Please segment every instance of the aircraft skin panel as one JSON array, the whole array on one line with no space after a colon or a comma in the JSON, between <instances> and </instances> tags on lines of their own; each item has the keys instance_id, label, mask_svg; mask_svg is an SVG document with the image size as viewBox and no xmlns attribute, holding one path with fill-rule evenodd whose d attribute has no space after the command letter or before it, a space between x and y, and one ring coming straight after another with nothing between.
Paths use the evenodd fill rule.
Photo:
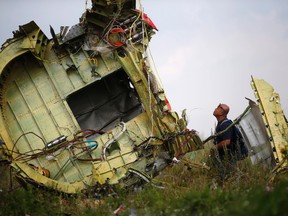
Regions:
<instances>
[{"instance_id":1,"label":"aircraft skin panel","mask_svg":"<svg viewBox=\"0 0 288 216\"><path fill-rule=\"evenodd\" d=\"M48 39L34 21L21 26L14 33L14 37L2 45L0 56L0 114L0 139L5 145L7 157L18 176L28 182L49 187L67 193L74 193L105 184L119 184L126 188L138 183L150 181L176 157L180 158L187 152L203 148L202 142L196 131L187 129L187 123L184 117L180 118L176 112L172 111L165 94L149 65L145 52L151 38L157 28L141 11L135 10L135 0L117 1L117 5L107 1L92 1L92 10L88 9L83 13L79 23L70 28L63 26L57 35L51 26L52 39Z\"/></svg>"},{"instance_id":2,"label":"aircraft skin panel","mask_svg":"<svg viewBox=\"0 0 288 216\"><path fill-rule=\"evenodd\" d=\"M252 78L251 85L258 103L267 131L271 144L274 156L277 163L281 162L287 154L288 146L288 128L280 102L280 98L278 94L274 92L273 87L263 80L255 79L257 78Z\"/></svg>"},{"instance_id":3,"label":"aircraft skin panel","mask_svg":"<svg viewBox=\"0 0 288 216\"><path fill-rule=\"evenodd\" d=\"M238 125L246 144L252 164L265 163L267 167L271 167L275 166L275 161L272 150L268 134L267 133L265 125L263 121L261 113L259 108L257 104L250 100L249 103L249 109L245 115L240 120Z\"/></svg>"},{"instance_id":4,"label":"aircraft skin panel","mask_svg":"<svg viewBox=\"0 0 288 216\"><path fill-rule=\"evenodd\" d=\"M96 182L103 184L108 181L105 179L112 179L111 183L119 181L118 177L120 171L124 175L122 167L125 166L125 174L131 166L136 169L144 169L145 167L132 163L139 159L138 154L134 152L130 142L135 142L131 135L131 137L122 136L117 142L117 148L112 153L107 152L107 160L102 162L100 161L95 161L87 170L87 162L72 161L71 156L69 152L64 152L59 156L57 156L57 161L47 161L41 165L46 168L49 169L51 182L44 178L39 174L37 170L32 172L26 165L21 164L21 175L25 177L27 175L35 181L48 185L53 185L53 188L59 188L63 191L68 193L75 190L79 191L85 189L87 185L77 184L85 179L86 182ZM127 123L127 134L129 133L130 129L137 125L137 116L131 123ZM101 139L103 143L109 141L109 136L112 136L113 131L110 135L106 134L96 139L97 141ZM91 156L95 158L101 156L102 152L101 148L96 150ZM151 132L148 130L142 134L138 135L133 133L134 136L141 137L148 137ZM142 123L146 121L142 118L147 118L144 112L139 117L138 121ZM76 162L82 170L80 172L75 166ZM139 148L146 144L141 138L142 145ZM19 163L17 162L15 167L19 168ZM152 151L147 155L152 157ZM76 185L80 188L75 189ZM81 168L82 164L84 168ZM28 170L30 174L27 174ZM90 167L93 166L93 169Z\"/></svg>"},{"instance_id":5,"label":"aircraft skin panel","mask_svg":"<svg viewBox=\"0 0 288 216\"><path fill-rule=\"evenodd\" d=\"M61 99L50 80L44 68L42 67L35 67L37 64L33 58L24 58L23 62L29 61L29 64L8 67L11 74L5 81L3 88L3 115L10 131L14 131L14 127L19 128L19 126L24 133L31 131L41 135L45 142L48 142L56 137L58 137L63 134L63 132L67 133L67 130L61 131L55 124L52 110L54 110L57 105L57 110L62 113L61 120L62 124L68 121L65 118L66 109L64 105L59 106ZM12 139L16 141L19 136L19 133L11 133ZM38 138L38 148L44 148L44 143ZM73 131L75 127L71 121L69 126ZM21 146L21 142L26 139L21 139L17 145Z\"/></svg>"}]
</instances>

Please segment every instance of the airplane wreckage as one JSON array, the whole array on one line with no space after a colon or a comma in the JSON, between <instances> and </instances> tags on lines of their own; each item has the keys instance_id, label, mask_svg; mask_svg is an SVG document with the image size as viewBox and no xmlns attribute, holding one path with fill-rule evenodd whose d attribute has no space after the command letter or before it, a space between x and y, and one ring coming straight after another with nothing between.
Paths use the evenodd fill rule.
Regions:
<instances>
[{"instance_id":1,"label":"airplane wreckage","mask_svg":"<svg viewBox=\"0 0 288 216\"><path fill-rule=\"evenodd\" d=\"M135 0L110 1L106 0L92 0L92 7L84 12L77 24L71 27L63 26L58 34L50 27L52 38L48 39L34 21L21 26L14 33L13 38L7 40L2 46L0 54L0 147L3 153L2 160L8 161L17 177L27 182L70 194L84 191L90 188L100 188L104 185L119 185L124 189L147 182L156 185L153 179L176 158L180 159L184 155L189 152L203 149L203 143L196 131L188 129L184 113L180 116L172 111L164 91L150 67L146 52L150 39L157 29L151 19L141 11L136 9ZM279 97L266 82L252 78L252 85L259 105L250 101L248 108L235 122L239 125L244 136L253 163L264 161L275 167L283 163L287 153L287 123L279 102Z\"/></svg>"}]
</instances>

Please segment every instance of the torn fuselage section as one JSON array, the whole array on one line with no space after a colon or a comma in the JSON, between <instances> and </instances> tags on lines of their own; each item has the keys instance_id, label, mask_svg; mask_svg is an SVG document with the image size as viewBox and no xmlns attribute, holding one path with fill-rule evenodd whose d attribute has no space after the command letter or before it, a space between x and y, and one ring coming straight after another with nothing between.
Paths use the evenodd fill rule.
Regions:
<instances>
[{"instance_id":1,"label":"torn fuselage section","mask_svg":"<svg viewBox=\"0 0 288 216\"><path fill-rule=\"evenodd\" d=\"M284 160L284 158L287 158L288 152L288 124L281 106L279 94L275 92L273 87L263 80L256 79L252 77L251 85L254 91L255 96L257 100L259 107L267 133L272 148L273 154L274 159L275 157L276 164L278 164Z\"/></svg>"},{"instance_id":2,"label":"torn fuselage section","mask_svg":"<svg viewBox=\"0 0 288 216\"><path fill-rule=\"evenodd\" d=\"M179 118L178 114L172 111L164 92L150 67L145 51L156 27L146 14L136 10L130 0L115 5L104 1L92 1L93 7L81 16L80 23L71 28L62 28L57 35L51 27L52 39L48 39L34 22L22 26L10 43L8 42L0 53L0 57L3 61L0 66L1 80L1 99L0 134L11 155L11 164L17 171L19 177L68 193L75 193L97 185L109 184L121 184L124 188L138 183L149 182L172 161L173 156L180 157L187 152L202 149L202 142L195 131L191 131L186 128L186 118ZM103 8L102 12L96 8Z\"/></svg>"},{"instance_id":3,"label":"torn fuselage section","mask_svg":"<svg viewBox=\"0 0 288 216\"><path fill-rule=\"evenodd\" d=\"M261 113L259 107L256 103L249 99L249 109L245 115L240 119L238 126L242 134L245 141L246 146L248 150L251 162L255 165L260 163L265 164L266 167L271 168L276 165L271 145Z\"/></svg>"},{"instance_id":4,"label":"torn fuselage section","mask_svg":"<svg viewBox=\"0 0 288 216\"><path fill-rule=\"evenodd\" d=\"M280 99L278 93L274 92L274 88L265 81L260 79L257 79L252 77L251 86L257 102L249 100L249 110L239 120L239 127L244 137L252 164L262 164L271 169L279 169L276 167L285 167L287 164L288 132L288 124L281 106Z\"/></svg>"}]
</instances>

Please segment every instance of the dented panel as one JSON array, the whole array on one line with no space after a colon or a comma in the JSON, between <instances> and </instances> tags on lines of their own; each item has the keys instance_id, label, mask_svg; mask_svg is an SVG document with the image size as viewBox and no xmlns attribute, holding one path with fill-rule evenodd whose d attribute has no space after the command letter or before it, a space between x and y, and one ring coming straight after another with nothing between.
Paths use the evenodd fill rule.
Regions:
<instances>
[{"instance_id":1,"label":"dented panel","mask_svg":"<svg viewBox=\"0 0 288 216\"><path fill-rule=\"evenodd\" d=\"M151 181L163 169L171 163L173 157L181 157L187 152L203 148L201 140L196 131L187 129L187 121L171 110L163 88L159 84L152 71L145 53L148 45L157 28L147 15L135 8L135 1L131 0L117 1L117 4L102 0L92 2L92 8L83 13L78 23L71 27L63 26L58 34L51 26L52 39L48 39L34 21L22 26L14 33L14 37L3 45L0 54L0 96L0 129L1 141L5 147L6 158L17 172L17 176L27 181L68 193L74 193L105 184L111 185L116 184L126 187Z\"/></svg>"},{"instance_id":2,"label":"dented panel","mask_svg":"<svg viewBox=\"0 0 288 216\"><path fill-rule=\"evenodd\" d=\"M281 162L287 155L288 141L288 129L287 122L284 115L280 102L280 98L278 94L274 92L273 87L263 80L252 78L251 85L253 89L262 115L272 148L275 159L277 163Z\"/></svg>"}]
</instances>

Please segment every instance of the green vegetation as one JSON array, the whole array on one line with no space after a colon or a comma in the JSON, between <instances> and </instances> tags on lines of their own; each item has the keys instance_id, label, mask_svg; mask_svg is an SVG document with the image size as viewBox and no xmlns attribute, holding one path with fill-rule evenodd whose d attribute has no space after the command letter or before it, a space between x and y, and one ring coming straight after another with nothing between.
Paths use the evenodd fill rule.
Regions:
<instances>
[{"instance_id":1,"label":"green vegetation","mask_svg":"<svg viewBox=\"0 0 288 216\"><path fill-rule=\"evenodd\" d=\"M268 183L267 179L270 171L260 166L253 166L249 163L249 159L238 163L238 170L228 178L221 182L214 175L213 170L209 170L193 167L187 167L180 163L166 168L156 179L164 184L165 189L161 189L154 187L150 184L146 184L140 189L130 191L126 191L115 188L105 197L95 197L95 191L85 195L69 196L40 188L29 186L26 188L21 187L16 181L14 177L10 179L10 168L3 164L1 165L0 174L0 193L1 197L0 206L0 215L53 215L113 215L115 210L122 206L122 210L117 215L179 215L183 216L188 215L276 215L285 215L288 211L288 207L286 204L288 200L288 180L283 176L272 183ZM193 161L202 162L202 158L206 158L202 151L188 155Z\"/></svg>"}]
</instances>

